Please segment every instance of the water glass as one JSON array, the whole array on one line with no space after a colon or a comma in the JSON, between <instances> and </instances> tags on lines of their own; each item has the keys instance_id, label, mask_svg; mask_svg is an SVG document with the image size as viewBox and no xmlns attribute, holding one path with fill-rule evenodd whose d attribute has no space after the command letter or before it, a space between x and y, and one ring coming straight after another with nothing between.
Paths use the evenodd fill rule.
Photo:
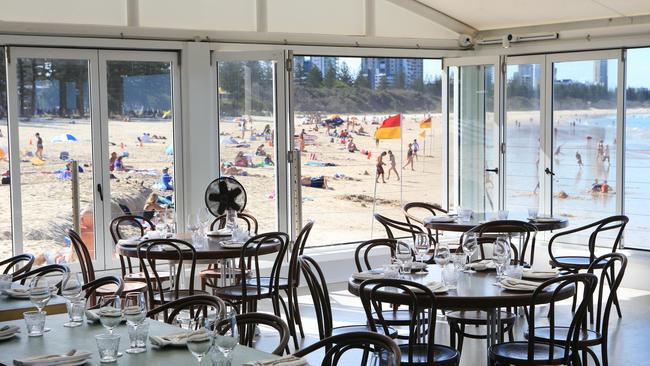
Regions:
<instances>
[{"instance_id":1,"label":"water glass","mask_svg":"<svg viewBox=\"0 0 650 366\"><path fill-rule=\"evenodd\" d=\"M538 217L538 209L536 208L528 208L528 218L530 219L534 219Z\"/></svg>"},{"instance_id":2,"label":"water glass","mask_svg":"<svg viewBox=\"0 0 650 366\"><path fill-rule=\"evenodd\" d=\"M467 262L470 263L474 254L475 254L479 247L478 242L476 235L472 234L468 234L466 233L463 238L462 249L463 253L467 256ZM470 273L476 273L472 268L468 266L465 272Z\"/></svg>"},{"instance_id":3,"label":"water glass","mask_svg":"<svg viewBox=\"0 0 650 366\"><path fill-rule=\"evenodd\" d=\"M504 272L505 276L511 278L519 280L522 279L523 275L523 267L519 265L506 265L504 268Z\"/></svg>"},{"instance_id":4,"label":"water glass","mask_svg":"<svg viewBox=\"0 0 650 366\"><path fill-rule=\"evenodd\" d=\"M79 272L67 272L63 277L61 285L61 295L70 302L73 302L82 298L82 282L79 276Z\"/></svg>"},{"instance_id":5,"label":"water glass","mask_svg":"<svg viewBox=\"0 0 650 366\"><path fill-rule=\"evenodd\" d=\"M10 289L12 284L13 276L12 274L0 274L0 291Z\"/></svg>"},{"instance_id":6,"label":"water glass","mask_svg":"<svg viewBox=\"0 0 650 366\"><path fill-rule=\"evenodd\" d=\"M497 268L497 280L500 280L502 277L502 269L504 265L510 262L510 247L508 242L506 238L500 236L495 239L492 259L495 264Z\"/></svg>"},{"instance_id":7,"label":"water glass","mask_svg":"<svg viewBox=\"0 0 650 366\"><path fill-rule=\"evenodd\" d=\"M232 232L237 226L237 222L236 220L237 216L237 212L233 209L227 209L226 212L226 219L225 228Z\"/></svg>"},{"instance_id":8,"label":"water glass","mask_svg":"<svg viewBox=\"0 0 650 366\"><path fill-rule=\"evenodd\" d=\"M442 271L442 279L443 285L450 289L456 289L457 287L459 272L453 269L448 268L444 268Z\"/></svg>"},{"instance_id":9,"label":"water glass","mask_svg":"<svg viewBox=\"0 0 650 366\"><path fill-rule=\"evenodd\" d=\"M122 303L120 297L115 295L108 295L100 298L100 305L98 313L101 325L108 330L109 334L113 335L113 328L119 325L122 319Z\"/></svg>"},{"instance_id":10,"label":"water glass","mask_svg":"<svg viewBox=\"0 0 650 366\"><path fill-rule=\"evenodd\" d=\"M383 266L383 271L385 280L386 279L397 279L398 277L400 266L395 264L389 264Z\"/></svg>"},{"instance_id":11,"label":"water glass","mask_svg":"<svg viewBox=\"0 0 650 366\"><path fill-rule=\"evenodd\" d=\"M111 334L101 334L95 336L100 357L100 362L105 363L111 363L117 361L120 336Z\"/></svg>"},{"instance_id":12,"label":"water glass","mask_svg":"<svg viewBox=\"0 0 650 366\"><path fill-rule=\"evenodd\" d=\"M414 246L418 254L418 261L424 262L425 256L429 251L430 247L430 243L429 236L424 233L416 233L414 237Z\"/></svg>"},{"instance_id":13,"label":"water glass","mask_svg":"<svg viewBox=\"0 0 650 366\"><path fill-rule=\"evenodd\" d=\"M499 220L507 220L508 218L509 211L507 210L500 210L497 212L497 216Z\"/></svg>"},{"instance_id":14,"label":"water glass","mask_svg":"<svg viewBox=\"0 0 650 366\"><path fill-rule=\"evenodd\" d=\"M459 271L457 272L463 271L466 263L466 257L465 253L461 252L454 252L452 256L452 262L454 266L454 270Z\"/></svg>"},{"instance_id":15,"label":"water glass","mask_svg":"<svg viewBox=\"0 0 650 366\"><path fill-rule=\"evenodd\" d=\"M446 243L438 243L438 244L435 249L434 254L434 261L439 265L444 268L449 262L451 258L451 253L449 247Z\"/></svg>"},{"instance_id":16,"label":"water glass","mask_svg":"<svg viewBox=\"0 0 650 366\"><path fill-rule=\"evenodd\" d=\"M219 315L218 316L215 322L215 326L214 331L215 335L214 342L218 351L227 359L231 359L231 354L233 350L239 342L238 330L236 320L236 314L232 308Z\"/></svg>"},{"instance_id":17,"label":"water glass","mask_svg":"<svg viewBox=\"0 0 650 366\"><path fill-rule=\"evenodd\" d=\"M64 327L71 327L69 328L81 326L83 323L86 305L85 299L79 299L74 301L68 301L66 304L69 317L69 321L63 324Z\"/></svg>"},{"instance_id":18,"label":"water glass","mask_svg":"<svg viewBox=\"0 0 650 366\"><path fill-rule=\"evenodd\" d=\"M396 246L395 257L400 267L400 273L410 273L412 268L412 263L413 257L412 252L410 247L407 243L402 241L397 241Z\"/></svg>"},{"instance_id":19,"label":"water glass","mask_svg":"<svg viewBox=\"0 0 650 366\"><path fill-rule=\"evenodd\" d=\"M43 311L28 311L23 313L26 325L27 331L27 336L32 337L42 336L44 332L45 328L44 328L47 312Z\"/></svg>"},{"instance_id":20,"label":"water glass","mask_svg":"<svg viewBox=\"0 0 650 366\"><path fill-rule=\"evenodd\" d=\"M135 354L139 353L146 352L146 343L148 336L149 327L149 323L146 321L138 325L127 322L128 334L129 335L130 347L124 351L130 354Z\"/></svg>"},{"instance_id":21,"label":"water glass","mask_svg":"<svg viewBox=\"0 0 650 366\"><path fill-rule=\"evenodd\" d=\"M31 280L29 287L30 300L39 311L42 311L47 304L51 298L51 290L47 278L42 276L37 276Z\"/></svg>"},{"instance_id":22,"label":"water glass","mask_svg":"<svg viewBox=\"0 0 650 366\"><path fill-rule=\"evenodd\" d=\"M226 356L222 353L215 347L211 353L211 358L212 366L231 366L232 362L232 357L228 356L229 357Z\"/></svg>"},{"instance_id":23,"label":"water glass","mask_svg":"<svg viewBox=\"0 0 650 366\"><path fill-rule=\"evenodd\" d=\"M191 321L190 327L191 329L189 334L186 339L186 344L189 351L197 359L199 366L203 358L210 350L212 347L214 339L214 333L209 328L209 319L204 317L197 317Z\"/></svg>"},{"instance_id":24,"label":"water glass","mask_svg":"<svg viewBox=\"0 0 650 366\"><path fill-rule=\"evenodd\" d=\"M458 212L458 215L461 222L470 222L473 214L473 210L469 209L465 209L461 208Z\"/></svg>"}]
</instances>

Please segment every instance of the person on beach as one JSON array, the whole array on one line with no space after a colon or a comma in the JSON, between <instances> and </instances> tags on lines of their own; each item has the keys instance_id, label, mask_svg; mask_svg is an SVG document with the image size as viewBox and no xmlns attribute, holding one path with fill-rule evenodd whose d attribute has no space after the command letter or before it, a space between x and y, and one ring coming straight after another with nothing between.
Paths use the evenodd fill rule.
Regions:
<instances>
[{"instance_id":1,"label":"person on beach","mask_svg":"<svg viewBox=\"0 0 650 366\"><path fill-rule=\"evenodd\" d=\"M597 146L597 155L598 157L602 157L604 153L604 146L602 138L598 143Z\"/></svg>"},{"instance_id":2,"label":"person on beach","mask_svg":"<svg viewBox=\"0 0 650 366\"><path fill-rule=\"evenodd\" d=\"M262 144L258 146L255 153L256 156L266 156L267 154L264 148L264 144Z\"/></svg>"},{"instance_id":3,"label":"person on beach","mask_svg":"<svg viewBox=\"0 0 650 366\"><path fill-rule=\"evenodd\" d=\"M416 139L414 139L412 145L413 155L414 159L417 159L418 157L417 152L418 154L419 148L419 144L418 144Z\"/></svg>"},{"instance_id":4,"label":"person on beach","mask_svg":"<svg viewBox=\"0 0 650 366\"><path fill-rule=\"evenodd\" d=\"M299 145L299 147L301 152L304 152L305 150L305 139L306 133L304 129L303 128L299 136L300 147Z\"/></svg>"},{"instance_id":5,"label":"person on beach","mask_svg":"<svg viewBox=\"0 0 650 366\"><path fill-rule=\"evenodd\" d=\"M40 135L41 134L37 132L36 134L35 132L35 136L37 140L36 144L37 150L36 148L35 156L39 158L40 160L44 160L43 157L43 141Z\"/></svg>"},{"instance_id":6,"label":"person on beach","mask_svg":"<svg viewBox=\"0 0 650 366\"><path fill-rule=\"evenodd\" d=\"M115 163L118 157L116 152L112 152L109 161L109 171L112 172L115 170Z\"/></svg>"},{"instance_id":7,"label":"person on beach","mask_svg":"<svg viewBox=\"0 0 650 366\"><path fill-rule=\"evenodd\" d=\"M602 185L597 178L596 178L594 182L591 187L591 192L593 193L597 193L602 191Z\"/></svg>"},{"instance_id":8,"label":"person on beach","mask_svg":"<svg viewBox=\"0 0 650 366\"><path fill-rule=\"evenodd\" d=\"M397 181L401 180L400 179L399 175L396 169L396 160L394 155L390 149L388 152L390 166L387 179L389 180L390 179L391 171L394 171L396 176L397 176Z\"/></svg>"},{"instance_id":9,"label":"person on beach","mask_svg":"<svg viewBox=\"0 0 650 366\"><path fill-rule=\"evenodd\" d=\"M152 220L156 212L164 212L165 208L158 203L158 194L152 192L148 197L144 205L143 210L143 217L148 218L146 219Z\"/></svg>"},{"instance_id":10,"label":"person on beach","mask_svg":"<svg viewBox=\"0 0 650 366\"><path fill-rule=\"evenodd\" d=\"M601 192L604 193L608 193L610 191L610 187L607 182L607 180L604 180L601 186Z\"/></svg>"},{"instance_id":11,"label":"person on beach","mask_svg":"<svg viewBox=\"0 0 650 366\"><path fill-rule=\"evenodd\" d=\"M246 126L247 122L246 118L242 116L240 124L241 130L241 138L243 139L245 138Z\"/></svg>"},{"instance_id":12,"label":"person on beach","mask_svg":"<svg viewBox=\"0 0 650 366\"><path fill-rule=\"evenodd\" d=\"M169 173L169 168L165 167L162 171L161 180L161 187L165 190L172 190L174 189L172 183L172 177Z\"/></svg>"},{"instance_id":13,"label":"person on beach","mask_svg":"<svg viewBox=\"0 0 650 366\"><path fill-rule=\"evenodd\" d=\"M383 183L387 183L386 182L384 178L384 172L383 165L386 165L383 161L383 157L387 154L385 151L378 156L376 164L376 183L378 183L378 180L381 175L382 181Z\"/></svg>"},{"instance_id":14,"label":"person on beach","mask_svg":"<svg viewBox=\"0 0 650 366\"><path fill-rule=\"evenodd\" d=\"M114 171L124 171L126 170L123 163L123 156L118 156L114 163Z\"/></svg>"},{"instance_id":15,"label":"person on beach","mask_svg":"<svg viewBox=\"0 0 650 366\"><path fill-rule=\"evenodd\" d=\"M348 152L353 153L359 150L356 145L353 141L353 138L350 138L347 146Z\"/></svg>"},{"instance_id":16,"label":"person on beach","mask_svg":"<svg viewBox=\"0 0 650 366\"><path fill-rule=\"evenodd\" d=\"M413 148L411 143L408 144L407 161L405 165L404 165L402 169L410 165L411 166L411 170L414 171L413 150Z\"/></svg>"},{"instance_id":17,"label":"person on beach","mask_svg":"<svg viewBox=\"0 0 650 366\"><path fill-rule=\"evenodd\" d=\"M379 147L379 141L381 141L377 138L375 138L376 147ZM377 134L378 128L375 128L375 131L374 136L378 135Z\"/></svg>"},{"instance_id":18,"label":"person on beach","mask_svg":"<svg viewBox=\"0 0 650 366\"><path fill-rule=\"evenodd\" d=\"M603 150L603 154L602 158L603 164L606 160L609 166L610 164L611 166L610 158L610 154L609 145L605 145Z\"/></svg>"},{"instance_id":19,"label":"person on beach","mask_svg":"<svg viewBox=\"0 0 650 366\"><path fill-rule=\"evenodd\" d=\"M580 167L584 166L583 165L583 163L581 155L579 152L580 151L576 151L575 157L578 165Z\"/></svg>"}]
</instances>

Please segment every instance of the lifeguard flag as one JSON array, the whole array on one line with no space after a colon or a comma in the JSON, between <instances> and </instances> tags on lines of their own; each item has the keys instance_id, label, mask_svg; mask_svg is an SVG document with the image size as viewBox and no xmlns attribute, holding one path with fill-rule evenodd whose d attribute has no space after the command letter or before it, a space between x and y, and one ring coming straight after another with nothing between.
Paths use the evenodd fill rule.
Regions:
<instances>
[{"instance_id":1,"label":"lifeguard flag","mask_svg":"<svg viewBox=\"0 0 650 366\"><path fill-rule=\"evenodd\" d=\"M425 138L426 136L426 130L421 130L418 134L420 137Z\"/></svg>"},{"instance_id":2,"label":"lifeguard flag","mask_svg":"<svg viewBox=\"0 0 650 366\"><path fill-rule=\"evenodd\" d=\"M375 139L379 140L384 139L400 139L400 134L401 114L397 114L397 115L390 117L383 121L381 125L375 133Z\"/></svg>"},{"instance_id":3,"label":"lifeguard flag","mask_svg":"<svg viewBox=\"0 0 650 366\"><path fill-rule=\"evenodd\" d=\"M428 117L428 118L420 122L420 128L424 129L427 128L431 128L432 126L432 121L431 117Z\"/></svg>"}]
</instances>

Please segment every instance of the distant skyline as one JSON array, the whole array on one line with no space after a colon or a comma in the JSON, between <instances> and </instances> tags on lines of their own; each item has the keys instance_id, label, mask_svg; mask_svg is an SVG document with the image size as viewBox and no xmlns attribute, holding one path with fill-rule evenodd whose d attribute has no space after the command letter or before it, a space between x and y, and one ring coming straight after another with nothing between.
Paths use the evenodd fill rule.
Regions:
<instances>
[{"instance_id":1,"label":"distant skyline","mask_svg":"<svg viewBox=\"0 0 650 366\"><path fill-rule=\"evenodd\" d=\"M437 77L441 77L441 60L437 59L423 59L423 78L425 81L429 80L433 80ZM358 74L361 64L361 57L340 57L338 62L342 63L342 62L346 63L350 70L350 74L354 77Z\"/></svg>"}]
</instances>

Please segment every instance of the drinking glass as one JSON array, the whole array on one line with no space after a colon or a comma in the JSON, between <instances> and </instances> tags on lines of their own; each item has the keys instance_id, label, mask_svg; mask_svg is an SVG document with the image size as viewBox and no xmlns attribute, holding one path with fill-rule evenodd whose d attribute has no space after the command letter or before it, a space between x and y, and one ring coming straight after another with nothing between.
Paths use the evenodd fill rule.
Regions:
<instances>
[{"instance_id":1,"label":"drinking glass","mask_svg":"<svg viewBox=\"0 0 650 366\"><path fill-rule=\"evenodd\" d=\"M191 329L189 334L186 339L186 344L188 349L197 360L199 365L200 365L203 358L210 350L212 348L214 337L212 330L209 329L209 319L205 317L199 316L191 320L190 327Z\"/></svg>"},{"instance_id":2,"label":"drinking glass","mask_svg":"<svg viewBox=\"0 0 650 366\"><path fill-rule=\"evenodd\" d=\"M414 246L418 254L418 261L424 262L425 256L429 251L430 247L430 243L428 235L424 233L416 233L414 239Z\"/></svg>"},{"instance_id":3,"label":"drinking glass","mask_svg":"<svg viewBox=\"0 0 650 366\"><path fill-rule=\"evenodd\" d=\"M506 220L508 219L509 211L507 210L500 210L497 212L497 216L499 220Z\"/></svg>"},{"instance_id":4,"label":"drinking glass","mask_svg":"<svg viewBox=\"0 0 650 366\"><path fill-rule=\"evenodd\" d=\"M129 331L130 347L124 352L134 354L145 352L147 350L142 347L138 347L137 337L138 329L145 322L146 316L146 304L143 292L136 292L134 293L128 293L124 300L124 312L130 331L133 327L133 332Z\"/></svg>"},{"instance_id":5,"label":"drinking glass","mask_svg":"<svg viewBox=\"0 0 650 366\"><path fill-rule=\"evenodd\" d=\"M146 343L148 336L149 327L149 323L146 321L141 324L136 326L127 323L127 327L130 343L130 349L137 349L142 351L136 352L130 352L128 348L126 351L128 353L137 353L146 352Z\"/></svg>"},{"instance_id":6,"label":"drinking glass","mask_svg":"<svg viewBox=\"0 0 650 366\"><path fill-rule=\"evenodd\" d=\"M449 262L451 257L451 253L448 244L444 243L438 243L434 251L434 261L439 265L444 268Z\"/></svg>"},{"instance_id":7,"label":"drinking glass","mask_svg":"<svg viewBox=\"0 0 650 366\"><path fill-rule=\"evenodd\" d=\"M45 331L44 325L47 312L43 311L29 311L23 313L26 325L27 331L27 336L32 337L42 336Z\"/></svg>"},{"instance_id":8,"label":"drinking glass","mask_svg":"<svg viewBox=\"0 0 650 366\"><path fill-rule=\"evenodd\" d=\"M13 276L12 274L0 274L0 291L10 289L12 284Z\"/></svg>"},{"instance_id":9,"label":"drinking glass","mask_svg":"<svg viewBox=\"0 0 650 366\"><path fill-rule=\"evenodd\" d=\"M504 269L504 275L507 277L519 280L521 280L523 276L523 267L520 265L516 265L512 264L514 265L506 265Z\"/></svg>"},{"instance_id":10,"label":"drinking glass","mask_svg":"<svg viewBox=\"0 0 650 366\"><path fill-rule=\"evenodd\" d=\"M68 301L66 304L69 317L69 321L63 324L64 327L77 327L83 324L84 315L86 306L86 300L83 298L71 301Z\"/></svg>"},{"instance_id":11,"label":"drinking glass","mask_svg":"<svg viewBox=\"0 0 650 366\"><path fill-rule=\"evenodd\" d=\"M396 245L395 257L400 267L400 272L404 274L411 272L412 264L412 260L413 258L410 246L406 242L398 241Z\"/></svg>"},{"instance_id":12,"label":"drinking glass","mask_svg":"<svg viewBox=\"0 0 650 366\"><path fill-rule=\"evenodd\" d=\"M497 268L497 283L502 277L502 269L504 265L510 261L510 247L508 242L505 237L499 236L495 240L492 259L495 264Z\"/></svg>"},{"instance_id":13,"label":"drinking glass","mask_svg":"<svg viewBox=\"0 0 650 366\"><path fill-rule=\"evenodd\" d=\"M186 224L186 228L189 232L193 233L192 234L193 239L196 235L201 226L200 220L197 214L189 214L187 215Z\"/></svg>"},{"instance_id":14,"label":"drinking glass","mask_svg":"<svg viewBox=\"0 0 650 366\"><path fill-rule=\"evenodd\" d=\"M226 219L225 228L227 229L232 233L235 229L237 226L237 222L236 220L237 216L237 212L233 209L227 209L226 212Z\"/></svg>"},{"instance_id":15,"label":"drinking glass","mask_svg":"<svg viewBox=\"0 0 650 366\"><path fill-rule=\"evenodd\" d=\"M100 323L108 330L108 334L112 335L114 327L118 326L120 324L122 317L122 302L119 296L113 295L107 295L100 298L100 305L98 315L99 315Z\"/></svg>"},{"instance_id":16,"label":"drinking glass","mask_svg":"<svg viewBox=\"0 0 650 366\"><path fill-rule=\"evenodd\" d=\"M442 279L443 285L450 289L456 289L457 287L459 273L453 269L448 268L444 268L442 271Z\"/></svg>"},{"instance_id":17,"label":"drinking glass","mask_svg":"<svg viewBox=\"0 0 650 366\"><path fill-rule=\"evenodd\" d=\"M115 335L108 333L110 334L100 334L95 336L96 340L101 363L109 363L116 362L119 355L118 351L119 347L120 335Z\"/></svg>"},{"instance_id":18,"label":"drinking glass","mask_svg":"<svg viewBox=\"0 0 650 366\"><path fill-rule=\"evenodd\" d=\"M236 319L236 314L233 309L225 311L223 314L219 314L215 322L215 344L218 350L226 359L230 360L232 351L239 342L238 329ZM223 329L227 329L227 330L219 332Z\"/></svg>"},{"instance_id":19,"label":"drinking glass","mask_svg":"<svg viewBox=\"0 0 650 366\"><path fill-rule=\"evenodd\" d=\"M30 300L38 310L38 312L43 312L44 307L47 305L51 298L51 289L48 281L46 277L42 276L35 276L31 281L29 287L29 292ZM47 332L51 330L50 328L43 328L43 332Z\"/></svg>"},{"instance_id":20,"label":"drinking glass","mask_svg":"<svg viewBox=\"0 0 650 366\"><path fill-rule=\"evenodd\" d=\"M454 252L452 255L451 260L454 266L454 271L455 269L458 273L464 270L466 262L466 256L464 252Z\"/></svg>"},{"instance_id":21,"label":"drinking glass","mask_svg":"<svg viewBox=\"0 0 650 366\"><path fill-rule=\"evenodd\" d=\"M458 215L461 222L467 222L471 221L472 216L473 212L471 209L465 209L461 208L458 212Z\"/></svg>"},{"instance_id":22,"label":"drinking glass","mask_svg":"<svg viewBox=\"0 0 650 366\"><path fill-rule=\"evenodd\" d=\"M468 264L466 267L465 272L468 273L476 273L469 265L471 263L471 259L478 249L478 240L476 236L472 234L466 234L463 239L462 248L463 253L466 255Z\"/></svg>"},{"instance_id":23,"label":"drinking glass","mask_svg":"<svg viewBox=\"0 0 650 366\"><path fill-rule=\"evenodd\" d=\"M69 272L64 275L61 286L61 294L64 298L70 302L73 302L82 298L82 282L79 276L78 272Z\"/></svg>"},{"instance_id":24,"label":"drinking glass","mask_svg":"<svg viewBox=\"0 0 650 366\"><path fill-rule=\"evenodd\" d=\"M536 219L538 216L538 209L536 208L528 208L528 219Z\"/></svg>"},{"instance_id":25,"label":"drinking glass","mask_svg":"<svg viewBox=\"0 0 650 366\"><path fill-rule=\"evenodd\" d=\"M209 226L210 222L213 218L212 214L210 212L207 207L203 207L203 208L199 210L198 215L202 228L203 231L207 230L208 226Z\"/></svg>"}]
</instances>

